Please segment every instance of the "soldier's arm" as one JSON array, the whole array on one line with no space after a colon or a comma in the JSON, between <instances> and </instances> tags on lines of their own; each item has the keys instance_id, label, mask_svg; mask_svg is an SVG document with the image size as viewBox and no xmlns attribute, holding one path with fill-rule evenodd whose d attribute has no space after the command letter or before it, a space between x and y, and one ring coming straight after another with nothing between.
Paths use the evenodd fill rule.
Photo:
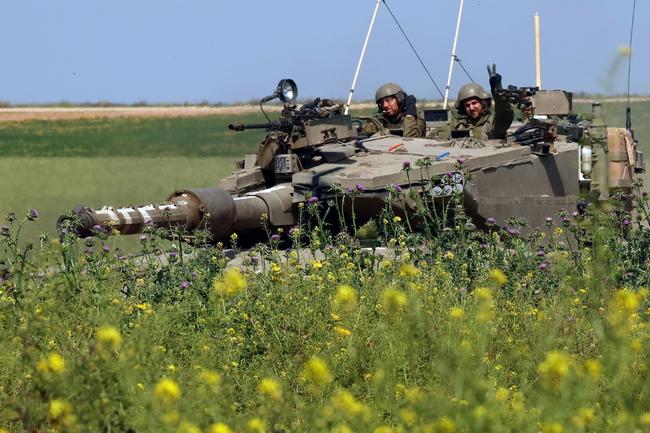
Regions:
<instances>
[{"instance_id":1,"label":"soldier's arm","mask_svg":"<svg viewBox=\"0 0 650 433\"><path fill-rule=\"evenodd\" d=\"M508 129L512 123L514 118L514 111L512 105L495 91L491 91L495 102L495 114L492 129L492 138L500 139L505 138Z\"/></svg>"},{"instance_id":2,"label":"soldier's arm","mask_svg":"<svg viewBox=\"0 0 650 433\"><path fill-rule=\"evenodd\" d=\"M378 132L379 130L376 124L369 120L365 122L363 129L363 131L365 135L370 136Z\"/></svg>"}]
</instances>

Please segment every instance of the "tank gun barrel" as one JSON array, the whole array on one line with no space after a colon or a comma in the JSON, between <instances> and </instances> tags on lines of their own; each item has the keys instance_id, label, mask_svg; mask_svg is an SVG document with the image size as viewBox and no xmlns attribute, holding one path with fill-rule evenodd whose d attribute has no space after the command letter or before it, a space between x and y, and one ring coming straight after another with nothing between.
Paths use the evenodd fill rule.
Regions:
<instances>
[{"instance_id":1,"label":"tank gun barrel","mask_svg":"<svg viewBox=\"0 0 650 433\"><path fill-rule=\"evenodd\" d=\"M123 234L134 234L143 232L149 226L164 228L176 227L187 235L204 228L210 232L213 243L223 240L236 231L248 229L257 229L262 227L261 218L262 214L269 214L269 206L263 197L251 195L241 199L234 198L223 189L206 188L178 191L171 195L165 203L117 208L107 206L97 209L83 206L76 209L73 214L60 216L57 222L58 230L71 229L80 237L89 237L107 229Z\"/></svg>"}]
</instances>

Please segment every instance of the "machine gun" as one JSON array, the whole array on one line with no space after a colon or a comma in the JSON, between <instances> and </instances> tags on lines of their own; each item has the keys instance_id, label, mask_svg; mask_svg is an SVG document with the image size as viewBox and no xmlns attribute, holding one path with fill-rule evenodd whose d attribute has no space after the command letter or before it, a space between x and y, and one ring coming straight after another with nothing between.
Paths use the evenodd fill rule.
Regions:
<instances>
[{"instance_id":1,"label":"machine gun","mask_svg":"<svg viewBox=\"0 0 650 433\"><path fill-rule=\"evenodd\" d=\"M532 115L533 105L533 98L540 89L537 87L518 87L510 85L506 88L495 89L498 96L521 110L524 118L528 118Z\"/></svg>"}]
</instances>

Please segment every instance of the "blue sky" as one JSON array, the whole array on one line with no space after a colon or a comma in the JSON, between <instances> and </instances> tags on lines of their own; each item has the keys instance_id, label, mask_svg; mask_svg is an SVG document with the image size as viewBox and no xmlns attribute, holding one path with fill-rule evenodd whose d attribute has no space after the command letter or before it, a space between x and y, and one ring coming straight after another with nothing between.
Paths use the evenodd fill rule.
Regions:
<instances>
[{"instance_id":1,"label":"blue sky","mask_svg":"<svg viewBox=\"0 0 650 433\"><path fill-rule=\"evenodd\" d=\"M1 72L0 100L12 103L83 102L109 101L120 103L232 102L253 100L271 92L280 78L290 77L297 81L301 97L346 97L376 0L280 0L276 1L174 0L113 0L109 2L82 0L2 0L0 7ZM627 64L623 61L610 79L606 79L616 59L619 46L628 44L632 6L632 0L466 0L457 55L476 81L487 84L486 64L495 62L505 84L534 85L533 16L539 10L542 24L543 87L592 92L624 92ZM433 99L439 96L385 8L381 7L357 86L356 99L371 99L378 85L393 80L420 98ZM455 0L387 0L441 89L445 84L459 1ZM650 3L638 1L634 40L632 92L650 95L650 27L642 25L650 19ZM457 67L452 84L452 95L468 80L464 73Z\"/></svg>"}]
</instances>

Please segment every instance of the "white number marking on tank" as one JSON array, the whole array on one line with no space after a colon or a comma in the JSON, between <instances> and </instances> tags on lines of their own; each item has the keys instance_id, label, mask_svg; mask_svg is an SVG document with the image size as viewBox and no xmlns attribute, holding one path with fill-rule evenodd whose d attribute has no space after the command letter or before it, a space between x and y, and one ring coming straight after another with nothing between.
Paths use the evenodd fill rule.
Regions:
<instances>
[{"instance_id":1,"label":"white number marking on tank","mask_svg":"<svg viewBox=\"0 0 650 433\"><path fill-rule=\"evenodd\" d=\"M149 215L148 211L156 210L154 209L156 208L152 205L146 205L148 206L139 207L138 210L142 215L143 217L143 223L147 224L153 221L151 216Z\"/></svg>"},{"instance_id":2,"label":"white number marking on tank","mask_svg":"<svg viewBox=\"0 0 650 433\"><path fill-rule=\"evenodd\" d=\"M164 211L165 210L174 210L178 208L175 205L171 204L164 204L166 205L162 205L158 206L159 209Z\"/></svg>"},{"instance_id":3,"label":"white number marking on tank","mask_svg":"<svg viewBox=\"0 0 650 433\"><path fill-rule=\"evenodd\" d=\"M129 216L129 212L134 212L136 211L132 208L119 208L121 209L117 209L117 212L122 215L124 219L126 224L130 224L132 223L132 219L130 215Z\"/></svg>"},{"instance_id":4,"label":"white number marking on tank","mask_svg":"<svg viewBox=\"0 0 650 433\"><path fill-rule=\"evenodd\" d=\"M119 219L117 215L113 209L109 207L103 207L100 209L94 212L98 215L107 215L109 219L115 222L119 222Z\"/></svg>"}]
</instances>

